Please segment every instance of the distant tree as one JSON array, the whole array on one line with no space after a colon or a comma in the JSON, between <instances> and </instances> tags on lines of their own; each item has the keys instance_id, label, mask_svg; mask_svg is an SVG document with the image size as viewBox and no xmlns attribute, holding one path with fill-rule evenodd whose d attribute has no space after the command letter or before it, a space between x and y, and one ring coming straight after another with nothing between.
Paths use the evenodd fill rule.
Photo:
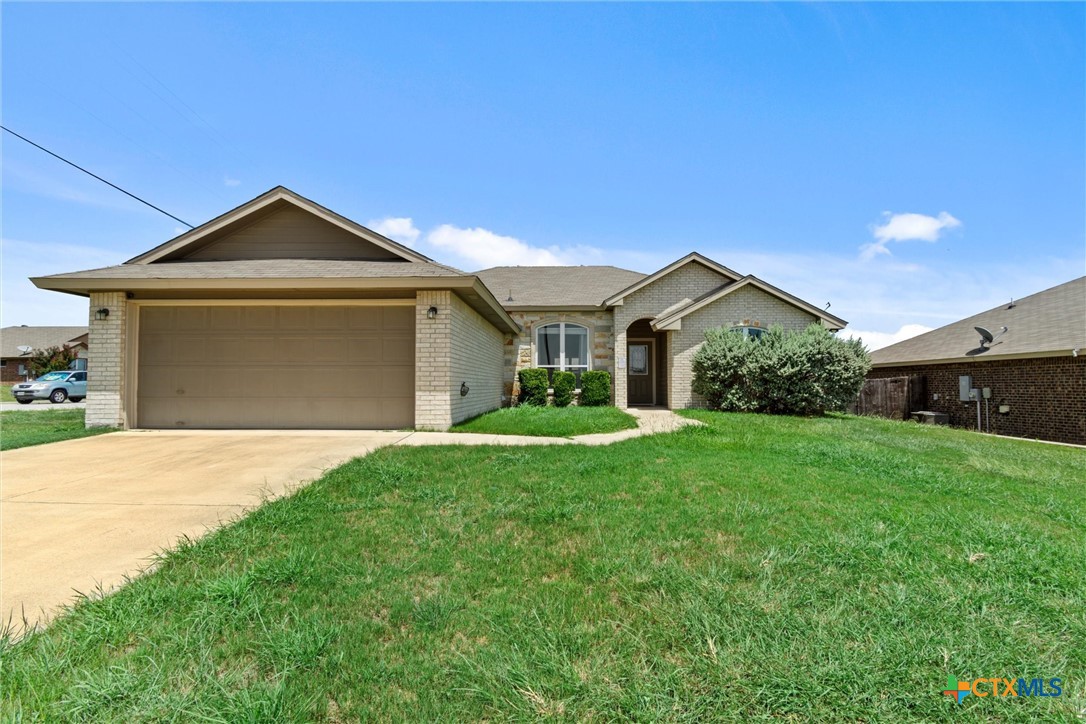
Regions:
<instances>
[{"instance_id":1,"label":"distant tree","mask_svg":"<svg viewBox=\"0 0 1086 724\"><path fill-rule=\"evenodd\" d=\"M73 360L77 359L78 355L76 350L67 345L59 347L52 347L35 351L28 360L27 367L32 377L38 377L51 371L66 370Z\"/></svg>"}]
</instances>

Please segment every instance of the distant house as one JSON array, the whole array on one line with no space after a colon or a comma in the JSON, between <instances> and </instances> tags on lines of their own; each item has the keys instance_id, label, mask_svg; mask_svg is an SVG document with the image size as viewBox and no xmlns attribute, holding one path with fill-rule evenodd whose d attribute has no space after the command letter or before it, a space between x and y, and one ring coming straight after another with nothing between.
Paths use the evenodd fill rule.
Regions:
<instances>
[{"instance_id":1,"label":"distant house","mask_svg":"<svg viewBox=\"0 0 1086 724\"><path fill-rule=\"evenodd\" d=\"M7 382L23 381L28 374L28 359L38 350L67 345L75 350L78 357L86 357L88 346L88 326L29 326L23 325L0 328L0 381ZM23 351L28 347L31 351Z\"/></svg>"},{"instance_id":2,"label":"distant house","mask_svg":"<svg viewBox=\"0 0 1086 724\"><path fill-rule=\"evenodd\" d=\"M1086 444L1086 277L1082 277L871 353L873 365L867 379L922 375L924 409L948 414L952 426L977 429L977 403L960 401L960 376L972 376L972 387L981 391L982 429L1004 435ZM977 326L992 332L994 342L982 344ZM990 399L983 399L983 388L990 389Z\"/></svg>"}]
</instances>

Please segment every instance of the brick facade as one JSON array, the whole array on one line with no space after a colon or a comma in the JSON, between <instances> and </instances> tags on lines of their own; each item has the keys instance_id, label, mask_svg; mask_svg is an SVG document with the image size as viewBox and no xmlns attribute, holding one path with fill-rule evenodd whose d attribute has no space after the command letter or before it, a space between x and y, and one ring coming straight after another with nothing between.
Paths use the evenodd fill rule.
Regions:
<instances>
[{"instance_id":1,"label":"brick facade","mask_svg":"<svg viewBox=\"0 0 1086 724\"><path fill-rule=\"evenodd\" d=\"M87 427L108 426L126 426L125 395L127 343L126 330L128 304L125 292L92 292L89 299L88 384L85 421ZM95 319L95 311L102 308L109 309L109 316L102 320Z\"/></svg>"},{"instance_id":2,"label":"brick facade","mask_svg":"<svg viewBox=\"0 0 1086 724\"><path fill-rule=\"evenodd\" d=\"M799 331L818 321L816 317L793 306L755 287L747 285L688 315L681 320L682 328L671 332L671 381L674 390L670 405L672 409L696 407L701 408L706 407L706 399L692 391L693 374L692 365L694 356L703 343L707 329L740 325L766 327L780 325L786 330Z\"/></svg>"},{"instance_id":3,"label":"brick facade","mask_svg":"<svg viewBox=\"0 0 1086 724\"><path fill-rule=\"evenodd\" d=\"M693 262L681 267L625 297L621 306L614 307L615 347L618 356L625 358L629 326L640 319L653 319L666 309L686 299L694 299L709 292L727 282L728 278L699 263ZM668 405L673 409L686 406L678 403L682 398L675 375L674 354L672 340L674 332L668 332L666 336L668 343ZM627 407L627 386L626 371L624 365L613 377L615 406Z\"/></svg>"},{"instance_id":4,"label":"brick facade","mask_svg":"<svg viewBox=\"0 0 1086 724\"><path fill-rule=\"evenodd\" d=\"M1086 356L1068 356L1010 360L968 361L945 364L913 365L873 368L867 376L872 380L920 373L925 379L925 409L948 414L952 426L973 430L977 428L976 403L959 401L959 375L971 375L976 388L992 388L989 416L991 433L1086 445ZM983 399L981 405L982 430L986 428ZM1008 413L998 413L999 405L1009 405Z\"/></svg>"},{"instance_id":5,"label":"brick facade","mask_svg":"<svg viewBox=\"0 0 1086 724\"><path fill-rule=\"evenodd\" d=\"M421 429L446 430L453 424L501 406L504 336L479 314L450 291L418 291L416 298L415 401L415 427ZM431 306L438 310L433 320L426 315ZM463 382L469 386L468 395L460 395Z\"/></svg>"}]
</instances>

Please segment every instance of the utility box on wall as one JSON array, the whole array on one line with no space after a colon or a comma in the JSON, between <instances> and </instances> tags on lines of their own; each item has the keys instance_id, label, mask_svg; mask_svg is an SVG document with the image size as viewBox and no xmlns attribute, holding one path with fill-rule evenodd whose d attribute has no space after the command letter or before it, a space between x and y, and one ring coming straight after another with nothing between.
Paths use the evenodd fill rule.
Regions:
<instances>
[{"instance_id":1,"label":"utility box on wall","mask_svg":"<svg viewBox=\"0 0 1086 724\"><path fill-rule=\"evenodd\" d=\"M973 387L971 375L961 375L959 378L959 400L962 402L969 402L974 400L975 398L971 393Z\"/></svg>"}]
</instances>

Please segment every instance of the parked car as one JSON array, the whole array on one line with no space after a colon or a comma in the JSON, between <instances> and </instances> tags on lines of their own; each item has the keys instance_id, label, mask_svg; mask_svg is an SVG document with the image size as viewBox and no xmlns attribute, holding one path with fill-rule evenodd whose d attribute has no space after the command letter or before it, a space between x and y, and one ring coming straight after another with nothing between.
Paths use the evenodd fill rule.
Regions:
<instances>
[{"instance_id":1,"label":"parked car","mask_svg":"<svg viewBox=\"0 0 1086 724\"><path fill-rule=\"evenodd\" d=\"M21 404L28 404L36 400L48 400L53 403L62 403L68 399L74 402L80 402L86 397L87 389L87 371L53 371L45 374L31 382L19 383L12 387L12 394L17 402Z\"/></svg>"}]
</instances>

